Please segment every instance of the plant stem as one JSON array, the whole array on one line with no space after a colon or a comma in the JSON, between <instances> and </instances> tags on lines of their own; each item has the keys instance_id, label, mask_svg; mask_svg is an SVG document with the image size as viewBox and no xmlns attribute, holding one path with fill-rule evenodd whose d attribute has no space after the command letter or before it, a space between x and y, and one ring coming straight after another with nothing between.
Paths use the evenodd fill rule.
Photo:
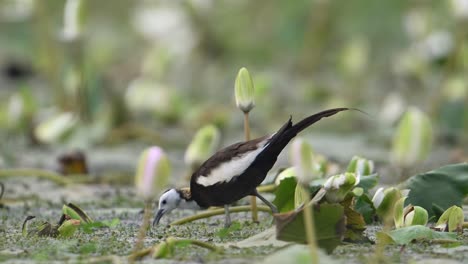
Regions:
<instances>
[{"instance_id":1,"label":"plant stem","mask_svg":"<svg viewBox=\"0 0 468 264\"><path fill-rule=\"evenodd\" d=\"M220 208L220 209L209 210L204 212L174 221L168 225L174 226L172 225L179 225L183 224L197 220L206 218L218 215L221 215L225 213L224 208ZM231 207L229 209L230 213L243 212L249 211L251 210L251 206L247 205L243 206L239 206ZM267 212L271 212L270 208L267 206L259 206L256 208L260 211Z\"/></svg>"},{"instance_id":2,"label":"plant stem","mask_svg":"<svg viewBox=\"0 0 468 264\"><path fill-rule=\"evenodd\" d=\"M204 248L214 251L220 251L221 249L209 243L204 242L199 240L189 239L181 239L173 238L174 243L176 244L181 243L179 244L184 244L188 243L189 244L198 246ZM168 239L169 241L169 238Z\"/></svg>"},{"instance_id":3,"label":"plant stem","mask_svg":"<svg viewBox=\"0 0 468 264\"><path fill-rule=\"evenodd\" d=\"M310 202L310 196L309 192L307 188L305 188L306 193L304 201L305 206L304 207L304 223L306 231L307 240L310 252L311 258L311 263L319 263L319 259L318 255L314 228L315 228L313 213L313 209L311 209L311 207L313 208L314 204Z\"/></svg>"},{"instance_id":4,"label":"plant stem","mask_svg":"<svg viewBox=\"0 0 468 264\"><path fill-rule=\"evenodd\" d=\"M67 185L72 183L72 181L71 181L64 176L55 172L46 170L39 169L21 168L19 169L0 169L0 178L5 177L17 177L21 176L36 177L45 179L50 180L60 185Z\"/></svg>"},{"instance_id":5,"label":"plant stem","mask_svg":"<svg viewBox=\"0 0 468 264\"><path fill-rule=\"evenodd\" d=\"M145 204L143 222L140 228L135 246L132 254L129 258L130 264L131 262L132 264L136 257L140 254L140 250L143 246L145 237L149 226L150 219L152 208L152 204L150 201L146 201Z\"/></svg>"},{"instance_id":6,"label":"plant stem","mask_svg":"<svg viewBox=\"0 0 468 264\"><path fill-rule=\"evenodd\" d=\"M257 187L257 191L260 192L272 192L276 190L277 186L274 184L268 184L266 185L262 185Z\"/></svg>"},{"instance_id":7,"label":"plant stem","mask_svg":"<svg viewBox=\"0 0 468 264\"><path fill-rule=\"evenodd\" d=\"M258 211L257 207L256 198L255 196L250 196L250 200L252 216L252 221L254 222L258 222ZM244 132L245 140L248 141L250 140L250 135L249 116L249 112L244 112Z\"/></svg>"}]
</instances>

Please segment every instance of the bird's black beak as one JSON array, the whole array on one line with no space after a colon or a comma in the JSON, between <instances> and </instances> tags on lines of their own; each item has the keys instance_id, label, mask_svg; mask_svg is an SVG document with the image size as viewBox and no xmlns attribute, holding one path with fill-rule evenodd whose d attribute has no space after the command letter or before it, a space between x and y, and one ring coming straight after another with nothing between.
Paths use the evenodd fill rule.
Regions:
<instances>
[{"instance_id":1,"label":"bird's black beak","mask_svg":"<svg viewBox=\"0 0 468 264\"><path fill-rule=\"evenodd\" d=\"M165 212L165 210L163 209L159 209L157 212L153 222L153 226L156 225L158 225L160 220L164 214Z\"/></svg>"}]
</instances>

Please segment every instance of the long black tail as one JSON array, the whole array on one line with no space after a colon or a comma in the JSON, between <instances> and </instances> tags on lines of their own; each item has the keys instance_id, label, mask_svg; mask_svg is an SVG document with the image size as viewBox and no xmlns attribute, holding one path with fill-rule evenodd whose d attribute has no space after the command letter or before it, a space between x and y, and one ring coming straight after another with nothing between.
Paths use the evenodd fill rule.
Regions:
<instances>
[{"instance_id":1,"label":"long black tail","mask_svg":"<svg viewBox=\"0 0 468 264\"><path fill-rule=\"evenodd\" d=\"M339 112L347 110L350 110L350 108L336 108L332 109L326 110L323 111L310 116L295 124L285 132L290 136L292 136L291 138L295 136L301 131L325 117L328 117L334 115Z\"/></svg>"},{"instance_id":2,"label":"long black tail","mask_svg":"<svg viewBox=\"0 0 468 264\"><path fill-rule=\"evenodd\" d=\"M308 117L293 125L291 119L291 118L280 128L270 140L268 148L273 152L277 152L277 156L282 150L289 142L293 138L301 131L325 117L331 116L339 112L347 110L360 110L352 108L334 108L319 112Z\"/></svg>"}]
</instances>

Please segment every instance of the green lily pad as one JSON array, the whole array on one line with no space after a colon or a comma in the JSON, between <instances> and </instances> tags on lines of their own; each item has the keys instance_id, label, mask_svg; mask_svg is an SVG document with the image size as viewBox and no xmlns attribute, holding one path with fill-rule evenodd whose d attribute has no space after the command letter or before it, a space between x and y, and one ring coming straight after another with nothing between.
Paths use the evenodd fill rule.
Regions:
<instances>
[{"instance_id":1,"label":"green lily pad","mask_svg":"<svg viewBox=\"0 0 468 264\"><path fill-rule=\"evenodd\" d=\"M341 243L345 230L345 218L343 205L335 204L320 204L319 206L315 206L313 214L315 226L316 237L318 246L330 253ZM304 221L303 211L304 207L302 207L287 213L278 214L274 215L276 221L277 239L290 242L303 243L307 243ZM310 202L307 206L313 206Z\"/></svg>"},{"instance_id":2,"label":"green lily pad","mask_svg":"<svg viewBox=\"0 0 468 264\"><path fill-rule=\"evenodd\" d=\"M273 204L278 208L279 212L286 212L290 211L294 209L294 200L297 181L295 177L289 177L282 180L274 193L275 195L275 199L273 200Z\"/></svg>"},{"instance_id":3,"label":"green lily pad","mask_svg":"<svg viewBox=\"0 0 468 264\"><path fill-rule=\"evenodd\" d=\"M456 242L456 233L439 232L432 230L428 227L420 225L415 225L397 229L387 232L381 232L377 234L378 240L385 243L395 244L402 245L406 245L414 241L423 240L430 240L437 239L452 240Z\"/></svg>"},{"instance_id":4,"label":"green lily pad","mask_svg":"<svg viewBox=\"0 0 468 264\"><path fill-rule=\"evenodd\" d=\"M463 200L468 193L468 163L461 163L459 164L448 165L435 170L413 176L404 183L404 188L407 188L411 190L405 204L410 204L421 206L427 210L430 218L435 215L438 217L441 215L436 215L439 211L440 210L434 211L434 208L440 208L444 210L454 205L462 206Z\"/></svg>"}]
</instances>

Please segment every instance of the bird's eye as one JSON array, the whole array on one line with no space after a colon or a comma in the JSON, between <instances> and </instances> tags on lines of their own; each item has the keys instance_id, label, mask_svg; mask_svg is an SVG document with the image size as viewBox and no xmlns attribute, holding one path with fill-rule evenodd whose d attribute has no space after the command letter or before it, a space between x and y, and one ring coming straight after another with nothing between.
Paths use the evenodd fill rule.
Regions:
<instances>
[{"instance_id":1,"label":"bird's eye","mask_svg":"<svg viewBox=\"0 0 468 264\"><path fill-rule=\"evenodd\" d=\"M168 201L164 200L163 199L162 204L166 204L167 202Z\"/></svg>"}]
</instances>

